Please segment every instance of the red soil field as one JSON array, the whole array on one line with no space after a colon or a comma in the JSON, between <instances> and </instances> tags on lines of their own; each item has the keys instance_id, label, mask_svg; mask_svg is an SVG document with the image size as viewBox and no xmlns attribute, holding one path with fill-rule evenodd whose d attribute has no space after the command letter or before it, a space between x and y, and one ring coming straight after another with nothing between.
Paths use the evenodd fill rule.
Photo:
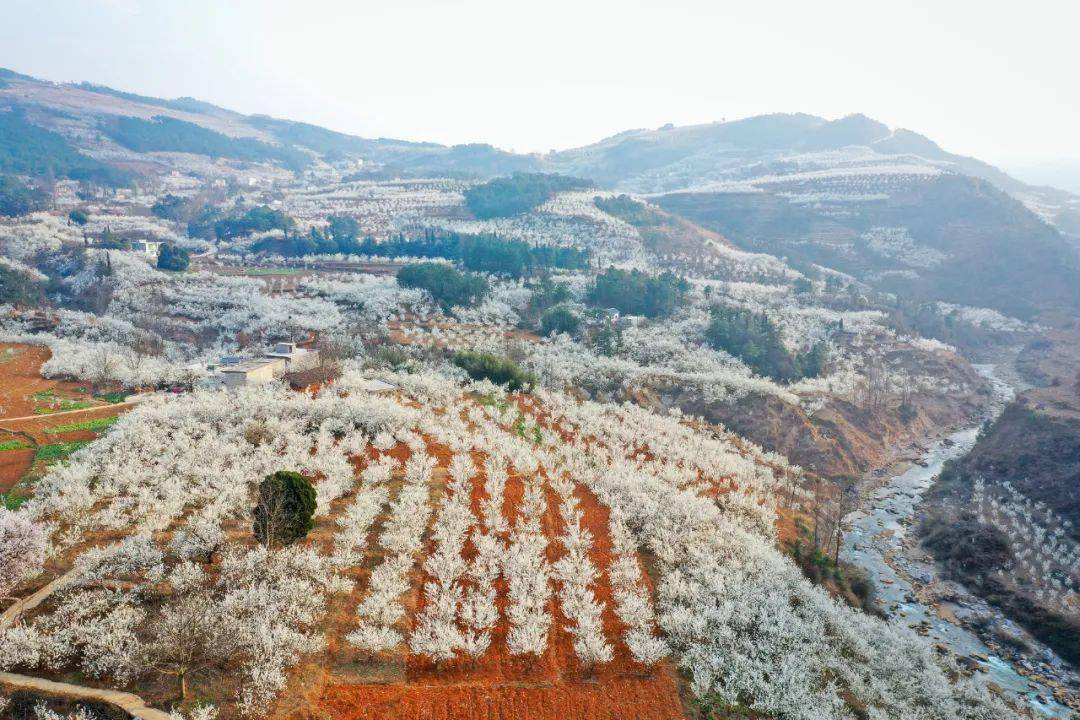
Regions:
<instances>
[{"instance_id":1,"label":"red soil field","mask_svg":"<svg viewBox=\"0 0 1080 720\"><path fill-rule=\"evenodd\" d=\"M40 373L41 365L51 357L50 350L43 346L4 343L0 343L0 423L4 418L19 417L34 414L34 409L48 404L31 398L36 392L51 391L61 398L84 400L92 400L89 383L79 383L43 378Z\"/></svg>"},{"instance_id":2,"label":"red soil field","mask_svg":"<svg viewBox=\"0 0 1080 720\"><path fill-rule=\"evenodd\" d=\"M47 433L43 431L49 428L78 423L94 419L111 417L131 408L124 405L111 405L74 413L67 413L59 415L45 415L21 420L4 422L0 419L0 427L13 432L0 434L0 442L15 440L24 442L32 447L10 450L0 451L0 493L9 493L32 468L37 450L36 446L58 443L66 443L96 439L101 433L93 430L80 430L57 433Z\"/></svg>"},{"instance_id":3,"label":"red soil field","mask_svg":"<svg viewBox=\"0 0 1080 720\"><path fill-rule=\"evenodd\" d=\"M0 493L8 493L31 467L36 451L32 448L0 451Z\"/></svg>"},{"instance_id":4,"label":"red soil field","mask_svg":"<svg viewBox=\"0 0 1080 720\"><path fill-rule=\"evenodd\" d=\"M339 686L330 688L323 696L319 706L337 720L373 720L391 718L422 718L436 720L523 720L546 719L571 720L671 720L683 718L674 680L668 672L658 672L654 681L625 678L617 678L593 684L573 683L532 687L513 684L485 684L445 686L395 685Z\"/></svg>"},{"instance_id":5,"label":"red soil field","mask_svg":"<svg viewBox=\"0 0 1080 720\"><path fill-rule=\"evenodd\" d=\"M548 603L553 619L546 651L539 657L512 656L507 649L507 586L504 578L496 580L498 618L488 650L477 660L460 657L437 665L424 657L411 655L406 648L373 657L361 653L344 639L356 624L355 608L366 593L368 575L382 557L375 542L386 515L379 519L369 535L368 559L348 574L358 583L350 598L330 611L326 654L308 659L291 682L291 690L272 716L276 720L322 718L349 720L424 718L450 720L675 720L689 716L682 699L685 690L670 658L649 671L634 662L623 640L624 628L614 611L614 600L606 571L613 559L608 509L585 487L575 489L586 527L593 537L591 559L601 573L591 589L603 606L603 630L615 653L611 662L592 669L583 667L574 653L568 619L562 614L556 591ZM557 494L549 487L542 525L549 540L546 559L553 564L565 551L558 540L564 529ZM411 572L411 589L402 600L409 615L397 628L407 636L424 605L423 584L430 579L422 568L423 557ZM432 502L436 508L445 489L451 452L428 439L427 451L439 461L432 480ZM513 527L524 490L523 480L511 467L504 491L503 515ZM480 502L486 498L483 452L472 452L477 472L471 483L472 512L480 519ZM555 424L542 408L518 405L518 409L565 438L573 432ZM713 496L736 489L728 477L707 482L701 492ZM794 528L790 513L780 512L777 519L782 537ZM649 574L650 558L642 555L642 582L654 590ZM382 454L369 446L365 459L356 460L357 471ZM404 462L410 453L401 443L386 453ZM471 542L466 540L462 553L467 561L476 555ZM429 528L424 557L434 551Z\"/></svg>"},{"instance_id":6,"label":"red soil field","mask_svg":"<svg viewBox=\"0 0 1080 720\"><path fill-rule=\"evenodd\" d=\"M32 398L35 393L50 391L57 397L82 401L93 401L89 384L42 378L39 367L50 357L49 349L42 346L0 343L0 431L0 442L20 441L32 446L27 448L0 451L0 493L9 493L32 467L36 451L33 446L95 439L100 434L89 430L72 431L61 433L45 433L44 429L114 416L130 407L103 403L97 407L75 412L35 415L34 410L50 403ZM24 418L15 420L7 420L3 418Z\"/></svg>"},{"instance_id":7,"label":"red soil field","mask_svg":"<svg viewBox=\"0 0 1080 720\"><path fill-rule=\"evenodd\" d=\"M573 650L572 638L554 592L549 606L554 620L545 653L540 658L512 656L507 649L507 585L501 577L496 583L499 616L488 651L476 661L462 658L436 665L425 658L401 653L386 665L393 668L380 682L365 683L345 674L320 678L326 684L313 694L315 704L326 715L339 720L365 720L371 718L428 718L446 720L533 720L620 720L631 717L647 720L672 720L685 717L673 668L667 661L650 671L634 663L622 639L624 629L613 610L613 598L605 570L612 559L607 510L584 488L577 490L586 525L595 538L591 557L602 573L593 588L597 599L605 604L604 633L615 649L614 661L593 670L582 667ZM548 561L555 562L564 552L557 539L563 530L555 492L548 490L548 510L541 522L549 538ZM524 487L521 477L511 472L505 488L504 514L511 526L516 518ZM476 466L481 469L472 482L473 513L480 514L480 501L485 497L482 453L473 453ZM414 572L409 622L423 607L423 583L429 579L423 571ZM429 451L444 469L450 458L446 449L430 443ZM338 656L352 653L343 639L333 638L330 645ZM462 554L470 561L476 551L468 541ZM355 615L344 618L346 627L355 624ZM436 471L436 477L445 482L445 472Z\"/></svg>"}]
</instances>

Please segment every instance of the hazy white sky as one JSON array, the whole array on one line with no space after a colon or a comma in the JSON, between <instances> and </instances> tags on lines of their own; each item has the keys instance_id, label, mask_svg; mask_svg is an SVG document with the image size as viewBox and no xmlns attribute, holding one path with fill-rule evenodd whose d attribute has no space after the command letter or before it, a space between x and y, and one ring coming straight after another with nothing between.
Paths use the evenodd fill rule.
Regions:
<instances>
[{"instance_id":1,"label":"hazy white sky","mask_svg":"<svg viewBox=\"0 0 1080 720\"><path fill-rule=\"evenodd\" d=\"M398 0L335 2L328 0L3 0L0 34L0 66L55 81L86 80L159 97L193 96L241 111L307 121L356 134L456 143L483 141L520 152L579 146L627 128L704 122L771 112L807 112L832 118L856 112L927 134L948 149L1004 164L1080 157L1080 0L916 0L881 2L877 0L601 1Z\"/></svg>"}]
</instances>

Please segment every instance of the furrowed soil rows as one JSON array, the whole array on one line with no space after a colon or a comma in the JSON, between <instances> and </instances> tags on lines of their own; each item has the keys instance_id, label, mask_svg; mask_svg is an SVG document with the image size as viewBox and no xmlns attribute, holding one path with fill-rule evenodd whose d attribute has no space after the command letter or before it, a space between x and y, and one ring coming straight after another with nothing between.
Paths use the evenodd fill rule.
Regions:
<instances>
[{"instance_id":1,"label":"furrowed soil rows","mask_svg":"<svg viewBox=\"0 0 1080 720\"><path fill-rule=\"evenodd\" d=\"M615 650L613 661L586 669L575 655L568 621L554 592L548 604L553 619L546 650L539 656L512 656L507 647L508 584L504 576L494 581L499 618L492 631L490 647L477 659L459 656L440 664L403 648L381 661L342 663L348 645L333 637L329 642L340 662L317 696L316 704L336 720L363 720L369 718L438 718L448 720L537 720L581 718L600 720L626 718L626 708L634 707L634 717L646 720L666 720L684 717L673 667L667 660L648 670L634 662L623 640L624 627L614 612L614 599L606 571L613 558L606 508L582 486L574 490L584 514L584 525L593 537L591 559L601 573L594 585L595 598L603 605L603 633ZM566 552L559 540L565 528L557 495L549 486L545 488L547 506L540 523L548 542L546 560L552 564ZM510 467L504 491L503 514L511 529L518 519L525 486L523 477ZM481 523L481 503L486 499L484 453L471 453L477 471L470 483L471 506L477 525ZM423 587L432 578L423 570L413 574L407 622L411 630L425 606ZM435 477L444 482L450 453L431 443L427 451L439 459ZM463 559L470 562L477 553L470 539L461 551ZM400 446L387 453L403 458ZM429 536L424 555L434 549ZM506 542L510 532L498 535ZM652 590L646 574L642 580ZM463 586L473 582L462 578ZM356 682L361 677L371 682Z\"/></svg>"},{"instance_id":2,"label":"furrowed soil rows","mask_svg":"<svg viewBox=\"0 0 1080 720\"><path fill-rule=\"evenodd\" d=\"M93 426L75 429L63 429L96 420L105 420L127 410L130 406L110 404L93 399L89 385L43 378L40 373L41 365L51 356L47 347L0 342L0 444L19 446L0 450L0 493L10 493L33 467L39 446L94 440L104 428ZM66 406L64 402L90 405L76 412L44 413L40 411Z\"/></svg>"},{"instance_id":3,"label":"furrowed soil rows","mask_svg":"<svg viewBox=\"0 0 1080 720\"><path fill-rule=\"evenodd\" d=\"M442 720L528 720L553 719L628 720L627 710L632 708L634 720L672 720L683 717L673 677L666 671L658 671L653 679L618 678L593 684L567 683L555 686L481 685L436 686L400 685L339 686L330 688L323 696L319 706L338 720L373 720L387 718L427 718Z\"/></svg>"}]
</instances>

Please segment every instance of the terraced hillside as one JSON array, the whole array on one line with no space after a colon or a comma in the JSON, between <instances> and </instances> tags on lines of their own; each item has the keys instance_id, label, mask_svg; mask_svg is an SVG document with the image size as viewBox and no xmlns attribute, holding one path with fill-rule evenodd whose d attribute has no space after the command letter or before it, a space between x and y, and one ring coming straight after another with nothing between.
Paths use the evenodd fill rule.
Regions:
<instances>
[{"instance_id":1,"label":"terraced hillside","mask_svg":"<svg viewBox=\"0 0 1080 720\"><path fill-rule=\"evenodd\" d=\"M48 522L55 553L49 569L64 578L46 601L0 637L4 670L121 685L160 705L197 697L216 701L224 716L294 713L315 705L342 717L478 717L477 712L526 718L564 716L619 717L629 701L640 717L681 717L680 685L721 714L740 707L773 714L815 706L815 717L849 717L855 708L873 707L891 713L915 703L943 717L1007 717L1008 712L976 685L946 679L947 663L913 635L836 604L775 549L777 491L798 498L798 471L715 427L692 425L637 409L581 403L556 394L508 396L487 383L464 387L434 376L394 376L404 390L390 396L367 394L361 376L348 374L332 389L313 395L280 389L150 400L123 417L105 436L48 473L24 512ZM249 517L261 477L284 468L312 478L317 498L314 530L299 544L269 551L253 538Z\"/></svg>"}]
</instances>

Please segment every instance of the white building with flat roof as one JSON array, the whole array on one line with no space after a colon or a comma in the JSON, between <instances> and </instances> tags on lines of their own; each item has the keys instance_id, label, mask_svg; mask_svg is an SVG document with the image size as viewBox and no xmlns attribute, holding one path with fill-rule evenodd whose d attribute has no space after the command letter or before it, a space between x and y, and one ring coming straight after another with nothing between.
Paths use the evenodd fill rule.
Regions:
<instances>
[{"instance_id":1,"label":"white building with flat roof","mask_svg":"<svg viewBox=\"0 0 1080 720\"><path fill-rule=\"evenodd\" d=\"M148 240L138 240L132 242L131 246L132 250L156 258L159 254L161 246L165 243L160 241Z\"/></svg>"},{"instance_id":2,"label":"white building with flat roof","mask_svg":"<svg viewBox=\"0 0 1080 720\"><path fill-rule=\"evenodd\" d=\"M235 388L245 386L261 385L281 377L285 371L285 364L282 359L265 359L251 360L222 366L218 371L222 385L228 388Z\"/></svg>"},{"instance_id":3,"label":"white building with flat roof","mask_svg":"<svg viewBox=\"0 0 1080 720\"><path fill-rule=\"evenodd\" d=\"M276 343L272 350L257 358L247 358L237 355L223 356L213 376L207 380L210 386L218 384L227 388L233 388L263 384L280 378L287 373L303 371L317 367L319 363L319 351L299 347L293 342Z\"/></svg>"},{"instance_id":4,"label":"white building with flat roof","mask_svg":"<svg viewBox=\"0 0 1080 720\"><path fill-rule=\"evenodd\" d=\"M278 359L285 362L285 372L294 372L311 369L317 367L319 363L319 351L298 347L296 343L290 342L280 342L275 345L272 351L265 354L266 358Z\"/></svg>"}]
</instances>

